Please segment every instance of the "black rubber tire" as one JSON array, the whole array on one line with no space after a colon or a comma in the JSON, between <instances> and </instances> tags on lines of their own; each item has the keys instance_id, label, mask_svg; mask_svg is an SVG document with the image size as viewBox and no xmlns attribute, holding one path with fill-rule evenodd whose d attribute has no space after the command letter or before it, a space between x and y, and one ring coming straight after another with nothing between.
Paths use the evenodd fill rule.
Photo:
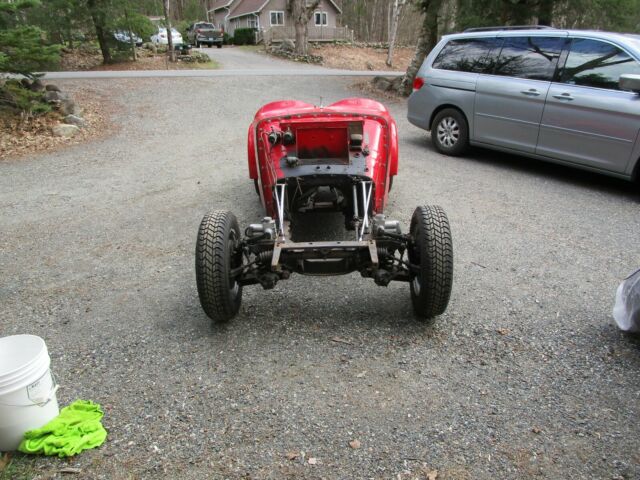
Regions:
<instances>
[{"instance_id":1,"label":"black rubber tire","mask_svg":"<svg viewBox=\"0 0 640 480\"><path fill-rule=\"evenodd\" d=\"M431 137L433 145L440 153L451 156L458 156L463 154L469 149L469 130L468 123L465 117L459 110L451 108L446 108L439 112L435 117L431 126ZM453 132L457 134L457 140L451 144L443 143L444 140L439 137L438 132L441 125L445 130L449 127L442 122L453 122L449 125L455 125Z\"/></svg>"},{"instance_id":2,"label":"black rubber tire","mask_svg":"<svg viewBox=\"0 0 640 480\"><path fill-rule=\"evenodd\" d=\"M453 253L452 238L448 219L443 209L438 206L418 206L414 212L411 221L410 232L412 240L412 244L409 249L409 258L412 264L419 265L420 272L416 275L410 285L412 304L416 315L422 318L429 319L441 314L446 310L451 294L453 279Z\"/></svg>"},{"instance_id":3,"label":"black rubber tire","mask_svg":"<svg viewBox=\"0 0 640 480\"><path fill-rule=\"evenodd\" d=\"M228 211L213 211L206 215L201 222L197 240L195 260L197 289L201 305L206 314L214 323L221 322L227 322L237 314L240 308L242 297L242 286L230 279L230 270L242 265L242 253L234 253L234 247L241 237L237 220L234 214Z\"/></svg>"},{"instance_id":4,"label":"black rubber tire","mask_svg":"<svg viewBox=\"0 0 640 480\"><path fill-rule=\"evenodd\" d=\"M222 48L222 44L217 44L217 48Z\"/></svg>"},{"instance_id":5,"label":"black rubber tire","mask_svg":"<svg viewBox=\"0 0 640 480\"><path fill-rule=\"evenodd\" d=\"M389 187L388 191L390 192L391 191L393 186L394 178L392 175L389 179Z\"/></svg>"},{"instance_id":6,"label":"black rubber tire","mask_svg":"<svg viewBox=\"0 0 640 480\"><path fill-rule=\"evenodd\" d=\"M258 179L254 179L254 185L255 191L258 196L260 196L260 193Z\"/></svg>"},{"instance_id":7,"label":"black rubber tire","mask_svg":"<svg viewBox=\"0 0 640 480\"><path fill-rule=\"evenodd\" d=\"M196 40L194 44L195 48L200 48L200 43Z\"/></svg>"}]
</instances>

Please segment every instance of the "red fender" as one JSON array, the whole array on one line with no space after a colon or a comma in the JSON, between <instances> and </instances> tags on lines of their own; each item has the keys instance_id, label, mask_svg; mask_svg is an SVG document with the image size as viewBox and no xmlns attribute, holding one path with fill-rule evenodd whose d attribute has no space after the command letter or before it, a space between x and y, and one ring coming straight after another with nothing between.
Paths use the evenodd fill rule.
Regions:
<instances>
[{"instance_id":1,"label":"red fender","mask_svg":"<svg viewBox=\"0 0 640 480\"><path fill-rule=\"evenodd\" d=\"M254 126L255 125L251 124L248 131L248 141L247 143L248 161L249 177L254 180L258 179L257 163L255 156L255 139Z\"/></svg>"}]
</instances>

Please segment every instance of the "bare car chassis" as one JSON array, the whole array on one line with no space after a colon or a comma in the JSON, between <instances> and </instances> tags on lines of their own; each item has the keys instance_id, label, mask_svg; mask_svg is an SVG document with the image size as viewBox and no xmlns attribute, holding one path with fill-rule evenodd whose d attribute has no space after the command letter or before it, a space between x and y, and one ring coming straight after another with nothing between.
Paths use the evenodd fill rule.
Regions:
<instances>
[{"instance_id":1,"label":"bare car chassis","mask_svg":"<svg viewBox=\"0 0 640 480\"><path fill-rule=\"evenodd\" d=\"M243 286L259 284L265 289L273 289L278 281L290 278L293 273L322 276L346 274L357 271L365 278L372 278L377 285L386 286L392 281L409 282L414 312L420 317L431 318L444 312L449 301L453 277L453 256L451 234L446 214L439 206L420 206L415 209L408 233L402 233L400 222L387 219L383 213L398 163L397 126L383 104L365 99L347 99L327 107L318 107L300 102L285 101L268 104L259 110L249 130L249 172L267 214L261 222L249 225L242 236L236 217L230 211L214 211L205 216L200 226L196 248L196 279L201 306L212 320L222 322L233 318L240 309ZM307 212L320 210L338 211L344 215L346 230L353 230L353 240L300 242L293 241L296 219Z\"/></svg>"}]
</instances>

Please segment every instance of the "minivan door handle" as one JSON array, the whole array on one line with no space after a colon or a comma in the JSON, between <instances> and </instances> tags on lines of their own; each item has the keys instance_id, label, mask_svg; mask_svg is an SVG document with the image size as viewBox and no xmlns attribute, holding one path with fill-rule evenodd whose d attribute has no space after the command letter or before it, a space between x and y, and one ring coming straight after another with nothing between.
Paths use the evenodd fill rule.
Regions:
<instances>
[{"instance_id":1,"label":"minivan door handle","mask_svg":"<svg viewBox=\"0 0 640 480\"><path fill-rule=\"evenodd\" d=\"M522 94L529 96L539 96L540 94L541 93L537 90L532 88L532 89L521 91Z\"/></svg>"},{"instance_id":2,"label":"minivan door handle","mask_svg":"<svg viewBox=\"0 0 640 480\"><path fill-rule=\"evenodd\" d=\"M573 98L570 93L562 93L564 94L552 95L555 99L564 100L570 101L574 100L574 96Z\"/></svg>"}]
</instances>

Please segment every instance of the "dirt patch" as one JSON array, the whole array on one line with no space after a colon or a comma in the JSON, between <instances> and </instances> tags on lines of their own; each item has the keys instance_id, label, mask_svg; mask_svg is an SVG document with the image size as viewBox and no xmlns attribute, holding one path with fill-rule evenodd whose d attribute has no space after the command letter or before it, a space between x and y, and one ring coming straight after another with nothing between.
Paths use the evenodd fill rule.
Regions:
<instances>
[{"instance_id":1,"label":"dirt patch","mask_svg":"<svg viewBox=\"0 0 640 480\"><path fill-rule=\"evenodd\" d=\"M26 155L57 150L57 149L86 142L86 141L106 136L113 132L114 127L110 119L115 109L115 104L109 96L99 90L84 86L80 87L65 85L64 91L70 94L73 99L82 110L82 116L87 124L72 138L55 137L52 133L52 127L62 122L62 115L56 112L45 115L23 122L18 115L5 116L0 123L0 160L15 159Z\"/></svg>"},{"instance_id":2,"label":"dirt patch","mask_svg":"<svg viewBox=\"0 0 640 480\"><path fill-rule=\"evenodd\" d=\"M364 95L364 96L376 99L384 103L394 102L398 102L405 97L394 90L387 91L381 90L375 86L371 80L361 80L353 83L350 87L350 89L356 91L359 96Z\"/></svg>"},{"instance_id":3,"label":"dirt patch","mask_svg":"<svg viewBox=\"0 0 640 480\"><path fill-rule=\"evenodd\" d=\"M88 70L97 71L121 71L144 70L167 70L190 69L207 69L218 68L219 65L213 61L202 63L190 62L179 60L174 63L168 61L168 56L164 53L159 53L155 54L150 50L143 48L136 49L137 61L125 60L106 65L102 64L102 56L99 49L91 46L84 46L76 49L63 51L61 62L61 71L84 71ZM125 53L113 51L115 55Z\"/></svg>"},{"instance_id":4,"label":"dirt patch","mask_svg":"<svg viewBox=\"0 0 640 480\"><path fill-rule=\"evenodd\" d=\"M414 48L406 47L400 47L394 50L393 67L386 66L387 49L383 48L376 48L368 46L344 45L318 45L311 48L312 55L319 55L323 57L323 66L330 68L357 70L387 70L399 71L406 70L412 58L414 52Z\"/></svg>"}]
</instances>

